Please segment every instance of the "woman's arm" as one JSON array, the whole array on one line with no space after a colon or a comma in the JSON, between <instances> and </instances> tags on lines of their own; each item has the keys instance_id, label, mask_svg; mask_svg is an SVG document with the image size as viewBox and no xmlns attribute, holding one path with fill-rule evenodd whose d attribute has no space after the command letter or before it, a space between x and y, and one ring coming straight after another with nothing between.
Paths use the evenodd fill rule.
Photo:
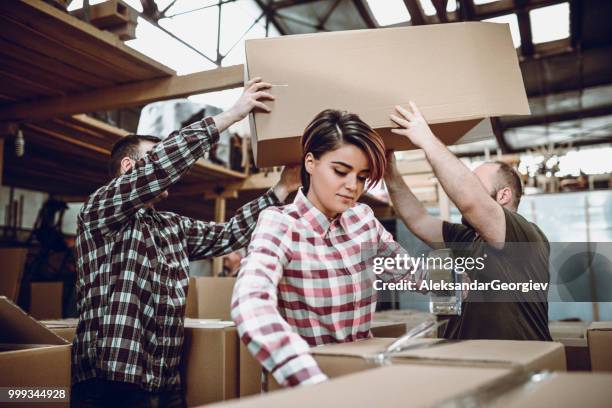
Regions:
<instances>
[{"instance_id":1,"label":"woman's arm","mask_svg":"<svg viewBox=\"0 0 612 408\"><path fill-rule=\"evenodd\" d=\"M251 353L274 377L278 383L284 386L317 383L327 379L309 352L309 346L280 315L277 306L277 287L283 273L283 267L287 264L291 254L291 239L289 222L279 209L270 208L262 211L249 246L247 257L243 260L232 298L232 317L238 328L239 335Z\"/></svg>"}]
</instances>

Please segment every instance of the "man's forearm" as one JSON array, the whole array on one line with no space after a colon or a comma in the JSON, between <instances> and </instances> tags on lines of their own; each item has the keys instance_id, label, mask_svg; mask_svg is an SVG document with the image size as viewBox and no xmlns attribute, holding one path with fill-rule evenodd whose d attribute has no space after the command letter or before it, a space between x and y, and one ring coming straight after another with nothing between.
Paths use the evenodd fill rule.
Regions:
<instances>
[{"instance_id":1,"label":"man's forearm","mask_svg":"<svg viewBox=\"0 0 612 408\"><path fill-rule=\"evenodd\" d=\"M451 200L457 207L461 213L471 209L480 202L487 199L488 195L483 186L476 176L440 141L436 138L432 138L432 140L422 146L428 160L432 167L434 173L444 190Z\"/></svg>"},{"instance_id":2,"label":"man's forearm","mask_svg":"<svg viewBox=\"0 0 612 408\"><path fill-rule=\"evenodd\" d=\"M227 129L232 125L240 120L239 116L231 110L226 111L222 112L212 118L214 121L219 133L221 133Z\"/></svg>"},{"instance_id":3,"label":"man's forearm","mask_svg":"<svg viewBox=\"0 0 612 408\"><path fill-rule=\"evenodd\" d=\"M413 228L421 217L428 215L427 211L403 180L400 175L396 175L384 178L391 199L394 205L395 210L409 228Z\"/></svg>"}]
</instances>

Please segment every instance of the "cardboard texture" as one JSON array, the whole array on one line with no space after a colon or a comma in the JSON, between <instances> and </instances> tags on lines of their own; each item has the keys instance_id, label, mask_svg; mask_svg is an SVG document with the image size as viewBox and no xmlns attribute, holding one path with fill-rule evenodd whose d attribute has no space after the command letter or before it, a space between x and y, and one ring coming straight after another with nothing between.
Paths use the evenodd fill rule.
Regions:
<instances>
[{"instance_id":1,"label":"cardboard texture","mask_svg":"<svg viewBox=\"0 0 612 408\"><path fill-rule=\"evenodd\" d=\"M17 302L28 248L0 248L0 265L2 265L0 269L0 296L6 296L10 301Z\"/></svg>"},{"instance_id":2,"label":"cardboard texture","mask_svg":"<svg viewBox=\"0 0 612 408\"><path fill-rule=\"evenodd\" d=\"M35 319L62 319L62 306L63 286L63 282L31 282L30 313Z\"/></svg>"},{"instance_id":3,"label":"cardboard texture","mask_svg":"<svg viewBox=\"0 0 612 408\"><path fill-rule=\"evenodd\" d=\"M241 341L239 341L239 386L240 388L239 393L240 397L258 394L261 392L261 384L262 366L248 350L245 344Z\"/></svg>"},{"instance_id":4,"label":"cardboard texture","mask_svg":"<svg viewBox=\"0 0 612 408\"><path fill-rule=\"evenodd\" d=\"M567 408L585 407L594 408L609 408L612 400L612 374L574 373L554 373L551 377L536 383L531 383L516 390L508 392L485 406L509 408L544 407Z\"/></svg>"},{"instance_id":5,"label":"cardboard texture","mask_svg":"<svg viewBox=\"0 0 612 408\"><path fill-rule=\"evenodd\" d=\"M395 125L388 119L396 105L407 107L410 100L415 101L437 137L447 144L455 143L484 118L506 115L525 115L530 113L520 69L508 26L494 23L468 22L460 23L296 35L245 41L246 59L245 78L261 77L275 86L270 90L277 100L265 102L272 108L272 113L253 113L250 118L253 151L258 168L300 162L300 138L307 124L321 111L328 108L344 110L357 114L383 136L387 148L406 150L414 148L408 139L389 132Z\"/></svg>"},{"instance_id":6,"label":"cardboard texture","mask_svg":"<svg viewBox=\"0 0 612 408\"><path fill-rule=\"evenodd\" d=\"M395 364L450 366L461 366L522 369L530 371L544 370L557 371L566 371L565 353L562 344L553 342L493 340L472 340L449 342L442 339L415 339L411 349L393 354L390 363ZM359 371L371 369L380 366L373 358L396 339L372 338L360 341L319 346L311 349L311 353L321 369L328 377L333 378ZM276 390L280 388L272 376L268 375L268 390Z\"/></svg>"},{"instance_id":7,"label":"cardboard texture","mask_svg":"<svg viewBox=\"0 0 612 408\"><path fill-rule=\"evenodd\" d=\"M588 327L587 335L589 347L591 368L594 371L612 371L612 322L594 322Z\"/></svg>"},{"instance_id":8,"label":"cardboard texture","mask_svg":"<svg viewBox=\"0 0 612 408\"><path fill-rule=\"evenodd\" d=\"M549 329L553 340L564 345L566 357L567 371L590 371L591 369L589 348L586 335L589 322L567 322L559 321L549 323Z\"/></svg>"},{"instance_id":9,"label":"cardboard texture","mask_svg":"<svg viewBox=\"0 0 612 408\"><path fill-rule=\"evenodd\" d=\"M262 368L258 361L255 359L244 344L240 341L240 397L257 394L261 392L261 382ZM370 329L374 337L382 337L386 338L395 337L400 337L406 333L406 323L401 322L373 321ZM278 388L276 384L272 384L272 388Z\"/></svg>"},{"instance_id":10,"label":"cardboard texture","mask_svg":"<svg viewBox=\"0 0 612 408\"><path fill-rule=\"evenodd\" d=\"M231 320L231 297L236 279L231 277L190 277L186 311L186 317L205 319L212 319Z\"/></svg>"},{"instance_id":11,"label":"cardboard texture","mask_svg":"<svg viewBox=\"0 0 612 408\"><path fill-rule=\"evenodd\" d=\"M376 407L396 408L433 406L457 395L486 386L497 381L501 381L512 373L510 369L496 368L446 367L398 365L379 368L334 379L316 385L283 390L262 396L251 397L214 406L230 408L259 408L282 407L300 408L323 407L345 408Z\"/></svg>"},{"instance_id":12,"label":"cardboard texture","mask_svg":"<svg viewBox=\"0 0 612 408\"><path fill-rule=\"evenodd\" d=\"M185 338L181 368L188 406L195 406L238 397L239 386L238 369L238 338L236 330L232 322L214 322L208 321L202 322L195 319L187 319L185 323Z\"/></svg>"},{"instance_id":13,"label":"cardboard texture","mask_svg":"<svg viewBox=\"0 0 612 408\"><path fill-rule=\"evenodd\" d=\"M27 314L7 298L1 295L0 300L0 320L2 329L0 333L0 387L62 387L71 388L71 347L66 340L58 336ZM36 403L36 407L47 407L68 406L68 402L64 403Z\"/></svg>"}]
</instances>

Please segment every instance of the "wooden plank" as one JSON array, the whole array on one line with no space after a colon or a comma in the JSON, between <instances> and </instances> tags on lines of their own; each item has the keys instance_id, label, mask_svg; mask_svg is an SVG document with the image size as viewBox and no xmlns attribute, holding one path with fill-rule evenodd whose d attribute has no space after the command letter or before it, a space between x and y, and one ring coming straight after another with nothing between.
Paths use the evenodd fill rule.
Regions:
<instances>
[{"instance_id":1,"label":"wooden plank","mask_svg":"<svg viewBox=\"0 0 612 408\"><path fill-rule=\"evenodd\" d=\"M21 1L0 2L0 10L2 14L20 17L34 28L87 53L94 49L98 52L100 59L111 58L115 59L127 69L142 70L143 75L149 74L150 78L176 74L173 70L127 46L113 35L102 31L66 13L56 9L38 0L19 0Z\"/></svg>"},{"instance_id":2,"label":"wooden plank","mask_svg":"<svg viewBox=\"0 0 612 408\"><path fill-rule=\"evenodd\" d=\"M63 94L77 92L90 89L83 89L83 85L51 72L46 71L42 67L27 63L14 59L10 56L0 52L0 70L4 72L9 72L23 79L34 81L38 84L43 84L46 86L51 86L55 91L59 91Z\"/></svg>"},{"instance_id":3,"label":"wooden plank","mask_svg":"<svg viewBox=\"0 0 612 408\"><path fill-rule=\"evenodd\" d=\"M80 113L114 109L131 106L139 106L156 101L177 98L200 93L211 92L243 86L243 65L236 65L187 75L143 81L59 98L49 98L38 101L19 103L0 109L0 120L16 119L21 120L39 120L70 115Z\"/></svg>"},{"instance_id":4,"label":"wooden plank","mask_svg":"<svg viewBox=\"0 0 612 408\"><path fill-rule=\"evenodd\" d=\"M115 83L129 82L134 80L134 74L130 75L129 71L125 71L118 67L111 65L108 61L112 59L117 59L119 55L108 56L106 61L101 60L96 54L97 50L94 44L90 44L89 52L84 53L76 52L65 43L58 39L46 37L28 26L5 15L0 15L0 37L10 40L22 47L69 64L73 66L79 66L91 74L104 78L114 78Z\"/></svg>"},{"instance_id":5,"label":"wooden plank","mask_svg":"<svg viewBox=\"0 0 612 408\"><path fill-rule=\"evenodd\" d=\"M37 76L26 77L18 75L21 71L9 70L0 67L0 77L2 77L11 84L19 84L19 86L26 90L30 90L35 91L37 95L48 96L65 96L65 92L54 87L55 82L51 81L46 81L42 83L33 81L32 79L38 79Z\"/></svg>"},{"instance_id":6,"label":"wooden plank","mask_svg":"<svg viewBox=\"0 0 612 408\"><path fill-rule=\"evenodd\" d=\"M3 60L7 54L18 63L26 65L30 64L40 70L61 77L71 80L82 90L89 90L89 88L104 87L113 85L115 83L110 79L105 79L85 71L80 68L46 56L32 50L25 48L6 40L0 38L0 48Z\"/></svg>"}]
</instances>

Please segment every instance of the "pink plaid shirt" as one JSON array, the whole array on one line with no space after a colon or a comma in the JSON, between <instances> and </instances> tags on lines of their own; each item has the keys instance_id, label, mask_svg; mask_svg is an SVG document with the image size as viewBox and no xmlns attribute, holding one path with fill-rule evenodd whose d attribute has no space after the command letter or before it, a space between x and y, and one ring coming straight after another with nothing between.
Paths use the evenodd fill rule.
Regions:
<instances>
[{"instance_id":1,"label":"pink plaid shirt","mask_svg":"<svg viewBox=\"0 0 612 408\"><path fill-rule=\"evenodd\" d=\"M319 382L326 379L309 352L311 346L368 338L372 315L376 307L376 292L373 286L375 279L398 280L410 275L406 271L387 273L377 276L372 269L372 256L393 256L406 253L373 215L371 208L364 204L357 204L333 220L327 218L299 191L293 203L285 206L265 209L261 213L248 250L248 256L243 260L233 294L232 314L242 340L267 371L271 372L280 385L289 386Z\"/></svg>"}]
</instances>

